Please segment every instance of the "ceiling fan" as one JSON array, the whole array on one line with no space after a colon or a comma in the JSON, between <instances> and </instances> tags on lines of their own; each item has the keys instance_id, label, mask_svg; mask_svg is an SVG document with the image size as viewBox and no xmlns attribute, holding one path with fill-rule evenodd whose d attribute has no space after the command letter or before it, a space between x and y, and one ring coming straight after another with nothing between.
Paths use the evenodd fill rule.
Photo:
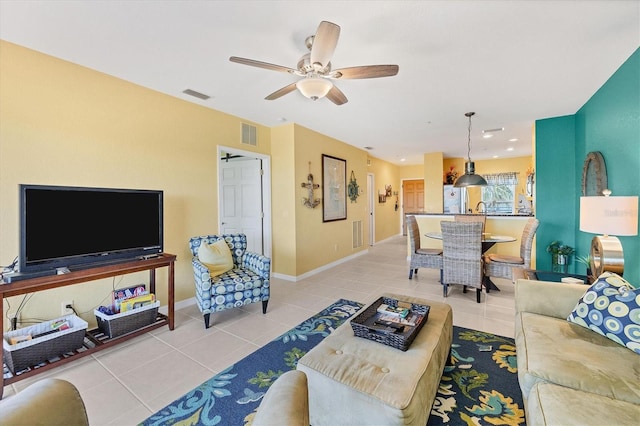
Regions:
<instances>
[{"instance_id":1,"label":"ceiling fan","mask_svg":"<svg viewBox=\"0 0 640 426\"><path fill-rule=\"evenodd\" d=\"M305 78L285 86L264 98L268 100L275 100L297 89L306 97L315 100L326 97L336 105L342 105L348 101L344 93L331 81L339 79L360 79L386 77L396 75L399 69L398 65L377 65L359 66L332 70L330 61L337 45L341 27L333 23L323 20L319 25L315 35L310 36L304 41L310 52L302 56L297 65L296 69L255 60L232 56L229 61L271 70L290 73Z\"/></svg>"}]
</instances>

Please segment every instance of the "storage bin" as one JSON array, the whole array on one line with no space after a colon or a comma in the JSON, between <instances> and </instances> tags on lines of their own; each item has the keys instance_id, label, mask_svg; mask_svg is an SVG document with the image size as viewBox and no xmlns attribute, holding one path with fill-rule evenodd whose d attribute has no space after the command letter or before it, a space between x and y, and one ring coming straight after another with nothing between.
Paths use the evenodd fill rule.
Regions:
<instances>
[{"instance_id":1,"label":"storage bin","mask_svg":"<svg viewBox=\"0 0 640 426\"><path fill-rule=\"evenodd\" d=\"M69 315L32 326L4 333L3 344L4 360L11 373L15 375L16 373L67 353L80 349L83 345L88 323L75 315ZM53 323L64 319L69 322L70 328L12 345L9 343L9 339L17 336L36 335L50 331Z\"/></svg>"},{"instance_id":2,"label":"storage bin","mask_svg":"<svg viewBox=\"0 0 640 426\"><path fill-rule=\"evenodd\" d=\"M113 338L121 336L137 330L138 329L154 323L157 317L160 302L157 301L153 303L136 309L121 313L112 315L108 315L96 310L94 312L97 322L99 331L108 337Z\"/></svg>"},{"instance_id":3,"label":"storage bin","mask_svg":"<svg viewBox=\"0 0 640 426\"><path fill-rule=\"evenodd\" d=\"M399 300L386 297L380 297L363 311L351 320L351 325L355 336L371 340L393 347L402 351L407 351L409 347L423 326L427 322L430 308L428 305L423 305L415 303L411 303L411 311L422 317L419 323L414 326L405 326L409 329L401 333L380 330L380 327L375 326L376 319L379 314L377 310L379 306L383 303L393 307L398 307Z\"/></svg>"}]
</instances>

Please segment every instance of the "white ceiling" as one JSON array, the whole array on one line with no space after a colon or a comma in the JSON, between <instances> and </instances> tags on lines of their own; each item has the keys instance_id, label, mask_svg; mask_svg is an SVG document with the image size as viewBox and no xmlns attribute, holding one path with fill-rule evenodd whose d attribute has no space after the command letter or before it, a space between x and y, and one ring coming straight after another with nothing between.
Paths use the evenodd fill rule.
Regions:
<instances>
[{"instance_id":1,"label":"white ceiling","mask_svg":"<svg viewBox=\"0 0 640 426\"><path fill-rule=\"evenodd\" d=\"M360 148L373 147L371 155L398 164L422 164L424 152L443 152L445 157L467 157L467 111L476 111L473 121L471 159L530 155L532 126L536 119L574 114L640 45L640 1L188 1L122 1L0 0L0 38L109 74L164 93L271 127L291 121ZM399 73L395 77L361 80L343 80L336 83L350 101L338 107L326 99L311 101L296 91L271 102L263 97L296 80L296 76L229 62L230 55L244 57L294 68L306 50L304 41L324 19L341 25L341 35L332 62L334 69L360 65L399 64ZM205 102L181 93L187 88L213 96ZM491 139L481 139L481 129L505 128Z\"/></svg>"}]
</instances>

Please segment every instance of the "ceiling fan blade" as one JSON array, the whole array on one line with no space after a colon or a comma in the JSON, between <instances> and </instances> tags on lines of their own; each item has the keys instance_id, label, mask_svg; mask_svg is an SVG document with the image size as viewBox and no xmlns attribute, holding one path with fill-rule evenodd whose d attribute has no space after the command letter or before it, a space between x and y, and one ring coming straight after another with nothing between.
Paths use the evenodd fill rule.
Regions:
<instances>
[{"instance_id":1,"label":"ceiling fan blade","mask_svg":"<svg viewBox=\"0 0 640 426\"><path fill-rule=\"evenodd\" d=\"M266 97L265 96L265 100L274 100L291 92L295 90L296 88L296 83L294 82L272 93Z\"/></svg>"},{"instance_id":2,"label":"ceiling fan blade","mask_svg":"<svg viewBox=\"0 0 640 426\"><path fill-rule=\"evenodd\" d=\"M319 25L313 40L310 55L310 64L320 63L324 67L329 63L337 45L340 32L340 26L327 21L322 21Z\"/></svg>"},{"instance_id":3,"label":"ceiling fan blade","mask_svg":"<svg viewBox=\"0 0 640 426\"><path fill-rule=\"evenodd\" d=\"M256 67L275 71L286 72L293 74L297 74L297 70L287 67L273 64L259 61L250 59L232 56L228 59L232 62Z\"/></svg>"},{"instance_id":4,"label":"ceiling fan blade","mask_svg":"<svg viewBox=\"0 0 640 426\"><path fill-rule=\"evenodd\" d=\"M370 65L368 66L359 66L339 69L332 72L328 77L347 79L357 79L376 78L392 76L397 74L399 70L399 65Z\"/></svg>"},{"instance_id":5,"label":"ceiling fan blade","mask_svg":"<svg viewBox=\"0 0 640 426\"><path fill-rule=\"evenodd\" d=\"M348 100L344 94L340 89L338 89L336 85L333 85L333 86L327 94L326 97L327 98L332 102L337 105L341 105L348 102Z\"/></svg>"}]
</instances>

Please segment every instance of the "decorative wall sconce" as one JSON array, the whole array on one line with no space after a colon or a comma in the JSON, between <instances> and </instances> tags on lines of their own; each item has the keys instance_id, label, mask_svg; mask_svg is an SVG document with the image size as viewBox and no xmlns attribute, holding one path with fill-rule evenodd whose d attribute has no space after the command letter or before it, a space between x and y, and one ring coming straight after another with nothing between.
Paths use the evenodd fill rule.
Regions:
<instances>
[{"instance_id":1,"label":"decorative wall sconce","mask_svg":"<svg viewBox=\"0 0 640 426\"><path fill-rule=\"evenodd\" d=\"M314 199L314 190L319 188L320 184L313 184L313 176L310 171L311 171L311 162L309 162L309 173L307 179L307 183L301 183L301 187L302 187L308 190L308 197L303 198L303 205L312 209L319 205L322 199Z\"/></svg>"}]
</instances>

